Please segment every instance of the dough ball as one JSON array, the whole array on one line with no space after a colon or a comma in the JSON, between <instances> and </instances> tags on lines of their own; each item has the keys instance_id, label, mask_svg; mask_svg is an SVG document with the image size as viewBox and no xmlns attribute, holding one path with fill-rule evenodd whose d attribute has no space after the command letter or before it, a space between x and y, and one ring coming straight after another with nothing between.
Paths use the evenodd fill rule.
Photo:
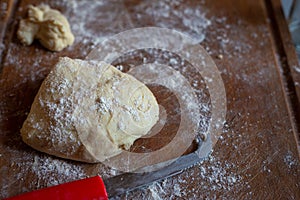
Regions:
<instances>
[{"instance_id":1,"label":"dough ball","mask_svg":"<svg viewBox=\"0 0 300 200\"><path fill-rule=\"evenodd\" d=\"M64 158L87 162L100 162L115 155L121 153L124 148L127 149L132 145L135 140L147 134L150 129L155 125L158 120L159 112L159 107L155 98L151 91L142 83L130 75L123 73L112 66L103 62L90 61L86 61L64 57L60 59L54 68L49 74L42 84L33 102L30 112L21 129L21 135L25 143L38 150L50 154Z\"/></svg>"},{"instance_id":2,"label":"dough ball","mask_svg":"<svg viewBox=\"0 0 300 200\"><path fill-rule=\"evenodd\" d=\"M74 36L71 31L70 26L66 18L57 10L52 9L47 5L42 5L35 7L30 4L28 12L28 18L20 21L19 27L17 35L21 42L26 45L31 45L34 39L38 39L43 46L50 50L55 51L60 51L66 47L73 44L74 40Z\"/></svg>"}]
</instances>

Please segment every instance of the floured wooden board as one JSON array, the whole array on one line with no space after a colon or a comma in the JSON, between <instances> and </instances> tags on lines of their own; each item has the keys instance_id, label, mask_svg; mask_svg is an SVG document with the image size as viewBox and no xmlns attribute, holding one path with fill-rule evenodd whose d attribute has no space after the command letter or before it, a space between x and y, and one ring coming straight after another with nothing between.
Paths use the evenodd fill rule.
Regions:
<instances>
[{"instance_id":1,"label":"floured wooden board","mask_svg":"<svg viewBox=\"0 0 300 200\"><path fill-rule=\"evenodd\" d=\"M299 77L293 49L287 51L290 40L285 22L283 24L279 1L229 1L159 1L151 3L150 1L67 1L43 1L26 0L22 1L0 1L1 19L0 28L6 27L1 41L0 94L0 199L41 188L98 174L105 178L121 173L101 164L87 164L65 160L44 154L32 149L22 142L19 131L30 109L31 104L42 82L60 56L68 56L72 58L84 58L104 39L117 33L137 27L155 26L173 29L189 35L202 45L215 61L223 79L226 92L227 108L226 122L221 136L212 153L206 160L176 176L153 184L148 187L122 195L119 199L200 199L204 198L247 199L300 199L300 167L297 141L299 137L297 130L299 126L299 118L293 114L299 106L299 99L296 94L299 86L294 81ZM74 45L58 53L49 52L36 42L30 47L22 46L16 37L17 22L25 16L29 4L37 5L42 2L46 3L62 12L69 20L76 39ZM169 98L175 99L170 92L164 88L151 88L159 94L162 102ZM206 78L199 76L198 90L202 89L202 103L209 105L209 96L200 80ZM168 131L176 129L179 115L174 113L174 122L169 124ZM165 145L168 139L160 143L150 142L149 147ZM139 61L148 54L137 54L134 60ZM122 63L124 67L126 72L126 63ZM136 149L137 152L145 149ZM129 62L135 63L128 58Z\"/></svg>"}]
</instances>

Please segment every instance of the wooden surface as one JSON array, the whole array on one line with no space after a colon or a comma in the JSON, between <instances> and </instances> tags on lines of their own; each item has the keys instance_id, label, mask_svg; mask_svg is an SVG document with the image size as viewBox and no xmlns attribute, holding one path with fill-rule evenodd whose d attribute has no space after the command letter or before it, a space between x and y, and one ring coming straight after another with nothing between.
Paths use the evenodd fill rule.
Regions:
<instances>
[{"instance_id":1,"label":"wooden surface","mask_svg":"<svg viewBox=\"0 0 300 200\"><path fill-rule=\"evenodd\" d=\"M0 79L0 199L47 186L98 174L105 178L118 173L99 165L86 164L64 160L40 153L22 143L19 131L42 81L60 56L68 56L74 58L83 58L99 43L100 39L135 27L154 26L171 28L191 35L196 38L212 57L221 72L227 94L227 116L223 132L212 154L203 162L184 171L179 175L123 195L120 199L201 199L300 199L300 169L298 145L299 137L299 67L279 1L234 1L230 0L220 1L188 1L158 2L128 0L107 2L95 1L37 1L33 0L13 1L6 0L0 2L0 43L1 54ZM36 42L29 47L21 45L16 37L16 31L19 20L25 16L29 4L38 4L44 2L64 13L71 23L76 39L75 44L59 53L49 52Z\"/></svg>"}]
</instances>

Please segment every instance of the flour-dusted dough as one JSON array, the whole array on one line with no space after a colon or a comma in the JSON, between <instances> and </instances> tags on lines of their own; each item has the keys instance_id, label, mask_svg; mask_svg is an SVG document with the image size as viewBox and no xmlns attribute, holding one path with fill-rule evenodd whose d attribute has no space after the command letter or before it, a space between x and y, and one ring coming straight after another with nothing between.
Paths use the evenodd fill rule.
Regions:
<instances>
[{"instance_id":1,"label":"flour-dusted dough","mask_svg":"<svg viewBox=\"0 0 300 200\"><path fill-rule=\"evenodd\" d=\"M45 4L35 7L30 5L28 12L28 18L20 20L19 28L17 33L18 37L23 44L28 45L32 44L32 43L35 38L39 40L42 45L48 49L54 51L60 51L66 47L73 44L74 40L74 37L71 31L70 26L66 18L57 10L52 9L47 5L43 5Z\"/></svg>"},{"instance_id":2,"label":"flour-dusted dough","mask_svg":"<svg viewBox=\"0 0 300 200\"><path fill-rule=\"evenodd\" d=\"M112 66L103 62L90 61L86 61L64 57L60 59L54 68L43 82L33 103L30 112L21 129L21 134L24 142L36 149L46 153L69 159L77 160L87 162L100 162L120 153L123 148L128 149L133 143L137 139L146 134L158 120L159 108L155 98L151 91L142 83L130 75L123 73Z\"/></svg>"}]
</instances>

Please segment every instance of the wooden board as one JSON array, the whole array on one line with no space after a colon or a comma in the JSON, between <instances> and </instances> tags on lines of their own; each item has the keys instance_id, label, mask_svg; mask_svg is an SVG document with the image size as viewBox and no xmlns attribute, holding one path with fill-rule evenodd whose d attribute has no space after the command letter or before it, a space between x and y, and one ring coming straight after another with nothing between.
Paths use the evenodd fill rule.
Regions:
<instances>
[{"instance_id":1,"label":"wooden board","mask_svg":"<svg viewBox=\"0 0 300 200\"><path fill-rule=\"evenodd\" d=\"M76 58L84 58L102 39L120 32L137 27L156 26L178 30L195 38L209 53L217 65L225 85L227 100L227 110L226 121L221 137L210 156L203 162L184 171L179 175L123 195L119 199L195 199L212 198L245 199L300 199L299 127L299 67L283 15L279 1L233 1L229 0L221 1L138 1L134 0L114 1L46 1L25 0L21 1L0 1L1 18L0 25L1 33L0 100L0 199L36 189L98 174L108 178L119 173L100 164L94 165L69 161L46 155L33 150L22 142L19 132L41 83L61 55ZM48 52L37 42L28 47L20 44L16 37L16 32L19 20L26 16L27 6L31 4L38 5L41 1L63 12L69 20L76 38L74 45L60 52Z\"/></svg>"}]
</instances>

